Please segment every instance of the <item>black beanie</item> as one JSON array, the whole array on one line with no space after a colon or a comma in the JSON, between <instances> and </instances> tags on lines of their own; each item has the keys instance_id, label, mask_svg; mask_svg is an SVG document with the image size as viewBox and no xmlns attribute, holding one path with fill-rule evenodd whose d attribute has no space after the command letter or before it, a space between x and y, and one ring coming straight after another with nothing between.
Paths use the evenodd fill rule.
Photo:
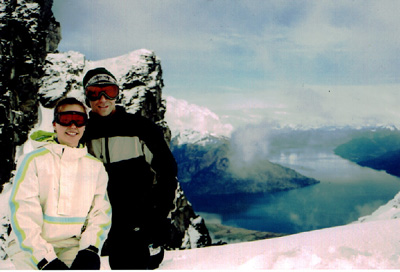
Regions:
<instances>
[{"instance_id":1,"label":"black beanie","mask_svg":"<svg viewBox=\"0 0 400 272\"><path fill-rule=\"evenodd\" d=\"M99 85L117 85L118 87L117 81L114 75L106 69L104 67L100 67L88 71L85 75L83 79L83 86L85 90L88 86Z\"/></svg>"}]
</instances>

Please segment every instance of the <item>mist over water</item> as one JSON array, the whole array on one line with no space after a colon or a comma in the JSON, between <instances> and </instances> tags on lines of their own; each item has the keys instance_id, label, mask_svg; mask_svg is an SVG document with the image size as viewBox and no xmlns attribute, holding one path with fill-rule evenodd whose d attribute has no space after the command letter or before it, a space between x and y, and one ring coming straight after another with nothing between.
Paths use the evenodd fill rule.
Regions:
<instances>
[{"instance_id":1,"label":"mist over water","mask_svg":"<svg viewBox=\"0 0 400 272\"><path fill-rule=\"evenodd\" d=\"M196 211L217 214L222 224L254 230L282 233L295 233L347 224L355 221L360 217L370 214L380 206L385 204L395 196L400 190L400 179L394 176L389 175L382 171L377 171L369 168L361 167L356 164L338 157L331 151L313 151L306 148L281 151L283 152L270 158L271 161L293 169L304 175L322 181L319 184L299 189L271 194L223 196L215 197L211 200L205 201L198 199L191 200ZM207 213L204 218L207 222Z\"/></svg>"}]
</instances>

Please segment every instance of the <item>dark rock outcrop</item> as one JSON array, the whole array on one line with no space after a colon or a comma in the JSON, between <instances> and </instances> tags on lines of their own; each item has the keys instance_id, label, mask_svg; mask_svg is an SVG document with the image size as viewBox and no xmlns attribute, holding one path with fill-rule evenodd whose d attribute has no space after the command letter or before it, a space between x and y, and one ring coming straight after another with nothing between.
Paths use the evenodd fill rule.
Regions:
<instances>
[{"instance_id":1,"label":"dark rock outcrop","mask_svg":"<svg viewBox=\"0 0 400 272\"><path fill-rule=\"evenodd\" d=\"M175 203L175 209L171 213L173 221L173 233L171 241L172 241L168 248L178 248L183 249L196 248L210 246L212 242L209 232L205 224L204 219L197 215L195 213L191 205L187 199L181 187L179 186L176 196Z\"/></svg>"},{"instance_id":2,"label":"dark rock outcrop","mask_svg":"<svg viewBox=\"0 0 400 272\"><path fill-rule=\"evenodd\" d=\"M16 146L23 144L26 140L29 131L37 121L38 106L37 97L40 80L44 72L43 68L47 53L55 51L61 38L59 23L55 19L51 9L53 0L30 0L23 1L5 0L0 3L0 122L0 185L9 181L14 165Z\"/></svg>"},{"instance_id":3,"label":"dark rock outcrop","mask_svg":"<svg viewBox=\"0 0 400 272\"><path fill-rule=\"evenodd\" d=\"M241 242L246 241L254 241L273 238L282 237L288 234L266 232L250 230L246 229L222 225L218 223L206 223L208 229L214 241L214 245L225 244L229 244Z\"/></svg>"}]
</instances>

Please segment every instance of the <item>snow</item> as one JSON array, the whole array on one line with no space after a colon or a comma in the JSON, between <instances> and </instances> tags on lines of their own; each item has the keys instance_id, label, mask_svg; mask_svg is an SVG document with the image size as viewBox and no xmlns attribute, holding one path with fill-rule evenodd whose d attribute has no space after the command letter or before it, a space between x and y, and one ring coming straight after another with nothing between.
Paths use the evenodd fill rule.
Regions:
<instances>
[{"instance_id":1,"label":"snow","mask_svg":"<svg viewBox=\"0 0 400 272\"><path fill-rule=\"evenodd\" d=\"M41 130L48 131L50 132L54 130L52 123L53 119L53 109L49 109L44 107L39 103L39 113L38 122L31 130L27 141L21 146L17 146L16 154L16 158L20 157L23 153L24 154L31 152L34 148L32 144L32 140L30 138L30 134L36 131Z\"/></svg>"},{"instance_id":2,"label":"snow","mask_svg":"<svg viewBox=\"0 0 400 272\"><path fill-rule=\"evenodd\" d=\"M118 57L95 61L87 61L84 73L89 70L98 67L106 67L116 78L120 78L125 75L126 71L126 67L130 67L133 66L137 67L135 71L141 71L141 74L148 74L147 70L145 69L146 65L144 65L143 61L142 56L146 55L150 55L156 57L152 51L145 49L139 49Z\"/></svg>"},{"instance_id":3,"label":"snow","mask_svg":"<svg viewBox=\"0 0 400 272\"><path fill-rule=\"evenodd\" d=\"M205 269L326 269L389 269L400 268L400 235L398 231L400 220L396 219L356 224L302 233L294 235L259 241L180 251L172 251L166 252L164 261L160 269L170 270L179 269L192 269L196 270Z\"/></svg>"},{"instance_id":4,"label":"snow","mask_svg":"<svg viewBox=\"0 0 400 272\"><path fill-rule=\"evenodd\" d=\"M199 233L198 232L193 226L192 224L190 225L189 226L186 234L184 237L182 244L190 244L190 248L196 248L196 241L198 241L200 237Z\"/></svg>"},{"instance_id":5,"label":"snow","mask_svg":"<svg viewBox=\"0 0 400 272\"><path fill-rule=\"evenodd\" d=\"M164 260L159 269L164 270L207 270L228 269L232 270L265 269L400 269L400 221L397 217L400 213L400 192L390 201L369 216L364 217L349 225L329 228L264 240L193 249L170 251L166 251ZM6 202L9 195L9 185L0 196L0 217L7 215ZM14 269L10 259L0 261L0 270ZM107 257L102 257L102 270L110 270Z\"/></svg>"},{"instance_id":6,"label":"snow","mask_svg":"<svg viewBox=\"0 0 400 272\"><path fill-rule=\"evenodd\" d=\"M362 217L358 221L348 225L329 228L264 240L180 251L167 251L160 269L165 270L183 269L187 270L192 269L196 270L237 269L400 269L400 234L399 230L400 224L400 192L393 199L368 216Z\"/></svg>"}]
</instances>

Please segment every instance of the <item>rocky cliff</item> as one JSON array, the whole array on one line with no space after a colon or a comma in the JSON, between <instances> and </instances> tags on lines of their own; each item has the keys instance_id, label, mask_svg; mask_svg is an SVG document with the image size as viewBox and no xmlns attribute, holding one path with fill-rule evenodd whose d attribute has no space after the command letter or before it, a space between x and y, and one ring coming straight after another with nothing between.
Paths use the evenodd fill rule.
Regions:
<instances>
[{"instance_id":1,"label":"rocky cliff","mask_svg":"<svg viewBox=\"0 0 400 272\"><path fill-rule=\"evenodd\" d=\"M55 51L61 38L60 25L55 19L51 10L53 0L1 0L0 5L0 122L0 185L9 181L12 171L15 167L14 163L16 146L24 143L31 128L37 122L38 112L37 94L39 87L40 79L44 72L43 68L47 53Z\"/></svg>"}]
</instances>

